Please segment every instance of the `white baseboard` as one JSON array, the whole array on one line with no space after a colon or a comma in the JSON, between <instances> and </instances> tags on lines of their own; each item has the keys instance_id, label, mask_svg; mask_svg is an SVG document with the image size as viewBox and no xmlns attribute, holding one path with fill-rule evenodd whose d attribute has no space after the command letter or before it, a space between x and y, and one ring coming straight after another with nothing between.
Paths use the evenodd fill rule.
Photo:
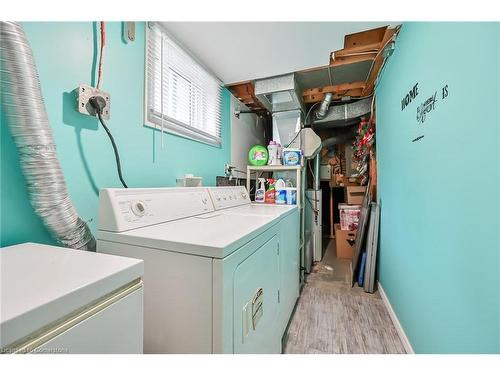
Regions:
<instances>
[{"instance_id":1,"label":"white baseboard","mask_svg":"<svg viewBox=\"0 0 500 375\"><path fill-rule=\"evenodd\" d=\"M415 354L415 353L407 336L394 311L380 282L378 282L378 289L380 293L382 299L389 313L391 319L402 341L406 351L409 354Z\"/></svg>"}]
</instances>

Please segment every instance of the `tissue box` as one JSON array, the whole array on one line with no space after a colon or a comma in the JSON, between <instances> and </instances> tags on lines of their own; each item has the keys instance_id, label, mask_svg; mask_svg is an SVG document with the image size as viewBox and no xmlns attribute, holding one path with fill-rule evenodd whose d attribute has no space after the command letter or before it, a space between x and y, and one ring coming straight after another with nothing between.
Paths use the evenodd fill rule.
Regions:
<instances>
[{"instance_id":1,"label":"tissue box","mask_svg":"<svg viewBox=\"0 0 500 375\"><path fill-rule=\"evenodd\" d=\"M190 175L186 175L186 176L179 178L176 179L176 186L181 187L201 187L202 185L202 177L198 177Z\"/></svg>"},{"instance_id":2,"label":"tissue box","mask_svg":"<svg viewBox=\"0 0 500 375\"><path fill-rule=\"evenodd\" d=\"M357 229L361 212L361 206L357 205L353 205L339 204L340 218L340 229L344 231L352 231Z\"/></svg>"},{"instance_id":3,"label":"tissue box","mask_svg":"<svg viewBox=\"0 0 500 375\"><path fill-rule=\"evenodd\" d=\"M301 160L302 152L300 149L284 148L283 151L282 155L283 165L294 166L302 165L301 164Z\"/></svg>"}]
</instances>

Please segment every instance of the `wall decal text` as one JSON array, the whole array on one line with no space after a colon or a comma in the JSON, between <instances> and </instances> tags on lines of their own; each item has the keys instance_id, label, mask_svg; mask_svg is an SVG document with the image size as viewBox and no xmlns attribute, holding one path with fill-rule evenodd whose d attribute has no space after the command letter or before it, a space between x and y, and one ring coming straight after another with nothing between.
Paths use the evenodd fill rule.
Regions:
<instances>
[{"instance_id":1,"label":"wall decal text","mask_svg":"<svg viewBox=\"0 0 500 375\"><path fill-rule=\"evenodd\" d=\"M431 112L436 108L437 96L438 91L435 91L434 94L429 97L422 103L417 107L417 114L416 119L419 124L423 124L427 118L427 114ZM445 99L448 95L448 85L446 85L441 89L442 95L442 99Z\"/></svg>"},{"instance_id":2,"label":"wall decal text","mask_svg":"<svg viewBox=\"0 0 500 375\"><path fill-rule=\"evenodd\" d=\"M418 83L416 83L410 91L409 89L409 91L401 101L401 110L403 111L411 102L413 100L418 96Z\"/></svg>"}]
</instances>

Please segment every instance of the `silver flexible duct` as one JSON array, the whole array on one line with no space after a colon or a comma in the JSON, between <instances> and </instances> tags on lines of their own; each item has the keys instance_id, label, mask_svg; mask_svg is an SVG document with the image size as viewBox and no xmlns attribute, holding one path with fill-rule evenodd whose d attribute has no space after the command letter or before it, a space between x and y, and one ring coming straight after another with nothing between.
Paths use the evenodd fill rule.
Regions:
<instances>
[{"instance_id":1,"label":"silver flexible duct","mask_svg":"<svg viewBox=\"0 0 500 375\"><path fill-rule=\"evenodd\" d=\"M354 127L353 128L346 132L340 132L333 136L323 140L322 143L322 147L329 147L347 142L355 138L356 133Z\"/></svg>"},{"instance_id":2,"label":"silver flexible duct","mask_svg":"<svg viewBox=\"0 0 500 375\"><path fill-rule=\"evenodd\" d=\"M320 107L315 113L316 120L317 119L322 119L326 116L329 107L333 98L333 94L331 93L326 93L322 102L321 103Z\"/></svg>"},{"instance_id":3,"label":"silver flexible duct","mask_svg":"<svg viewBox=\"0 0 500 375\"><path fill-rule=\"evenodd\" d=\"M315 130L335 128L346 126L354 121L354 123L359 123L361 117L369 117L372 109L372 96L352 102L334 106L330 106L325 116L321 119L315 118L312 125Z\"/></svg>"},{"instance_id":4,"label":"silver flexible duct","mask_svg":"<svg viewBox=\"0 0 500 375\"><path fill-rule=\"evenodd\" d=\"M8 125L19 153L20 162L26 181L31 203L35 211L41 218L43 222L59 243L66 247L85 250L95 251L95 240L88 226L78 215L72 203L67 190L64 178L56 153L56 149L44 104L38 75L31 49L23 29L17 22L0 22L0 59L1 81L1 101Z\"/></svg>"}]
</instances>

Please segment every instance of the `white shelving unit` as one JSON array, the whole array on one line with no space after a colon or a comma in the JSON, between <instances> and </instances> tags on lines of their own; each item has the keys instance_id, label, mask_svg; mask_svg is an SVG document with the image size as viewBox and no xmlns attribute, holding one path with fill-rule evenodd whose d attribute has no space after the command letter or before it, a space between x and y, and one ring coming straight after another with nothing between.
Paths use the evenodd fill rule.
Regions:
<instances>
[{"instance_id":1,"label":"white shelving unit","mask_svg":"<svg viewBox=\"0 0 500 375\"><path fill-rule=\"evenodd\" d=\"M257 179L262 176L263 173L268 172L275 172L294 171L296 174L297 201L297 205L300 215L300 245L301 269L300 274L301 286L304 282L304 277L305 251L304 247L305 239L305 235L304 231L305 225L304 204L305 200L305 190L303 187L305 183L304 179L305 177L304 170L304 166L269 165L261 166L253 166L247 165L247 181L246 183L247 191L250 192L250 185L251 179L256 179L256 187L258 183ZM255 177L252 177L252 172L255 172Z\"/></svg>"},{"instance_id":2,"label":"white shelving unit","mask_svg":"<svg viewBox=\"0 0 500 375\"><path fill-rule=\"evenodd\" d=\"M263 172L270 172L291 171L295 171L296 173L297 202L297 206L302 209L302 203L304 198L302 192L302 166L292 166L278 165L274 166L270 165L264 166L247 166L247 176L250 176L247 179L247 191L250 192L250 187L251 173L256 171L256 175L255 179L259 178Z\"/></svg>"}]
</instances>

